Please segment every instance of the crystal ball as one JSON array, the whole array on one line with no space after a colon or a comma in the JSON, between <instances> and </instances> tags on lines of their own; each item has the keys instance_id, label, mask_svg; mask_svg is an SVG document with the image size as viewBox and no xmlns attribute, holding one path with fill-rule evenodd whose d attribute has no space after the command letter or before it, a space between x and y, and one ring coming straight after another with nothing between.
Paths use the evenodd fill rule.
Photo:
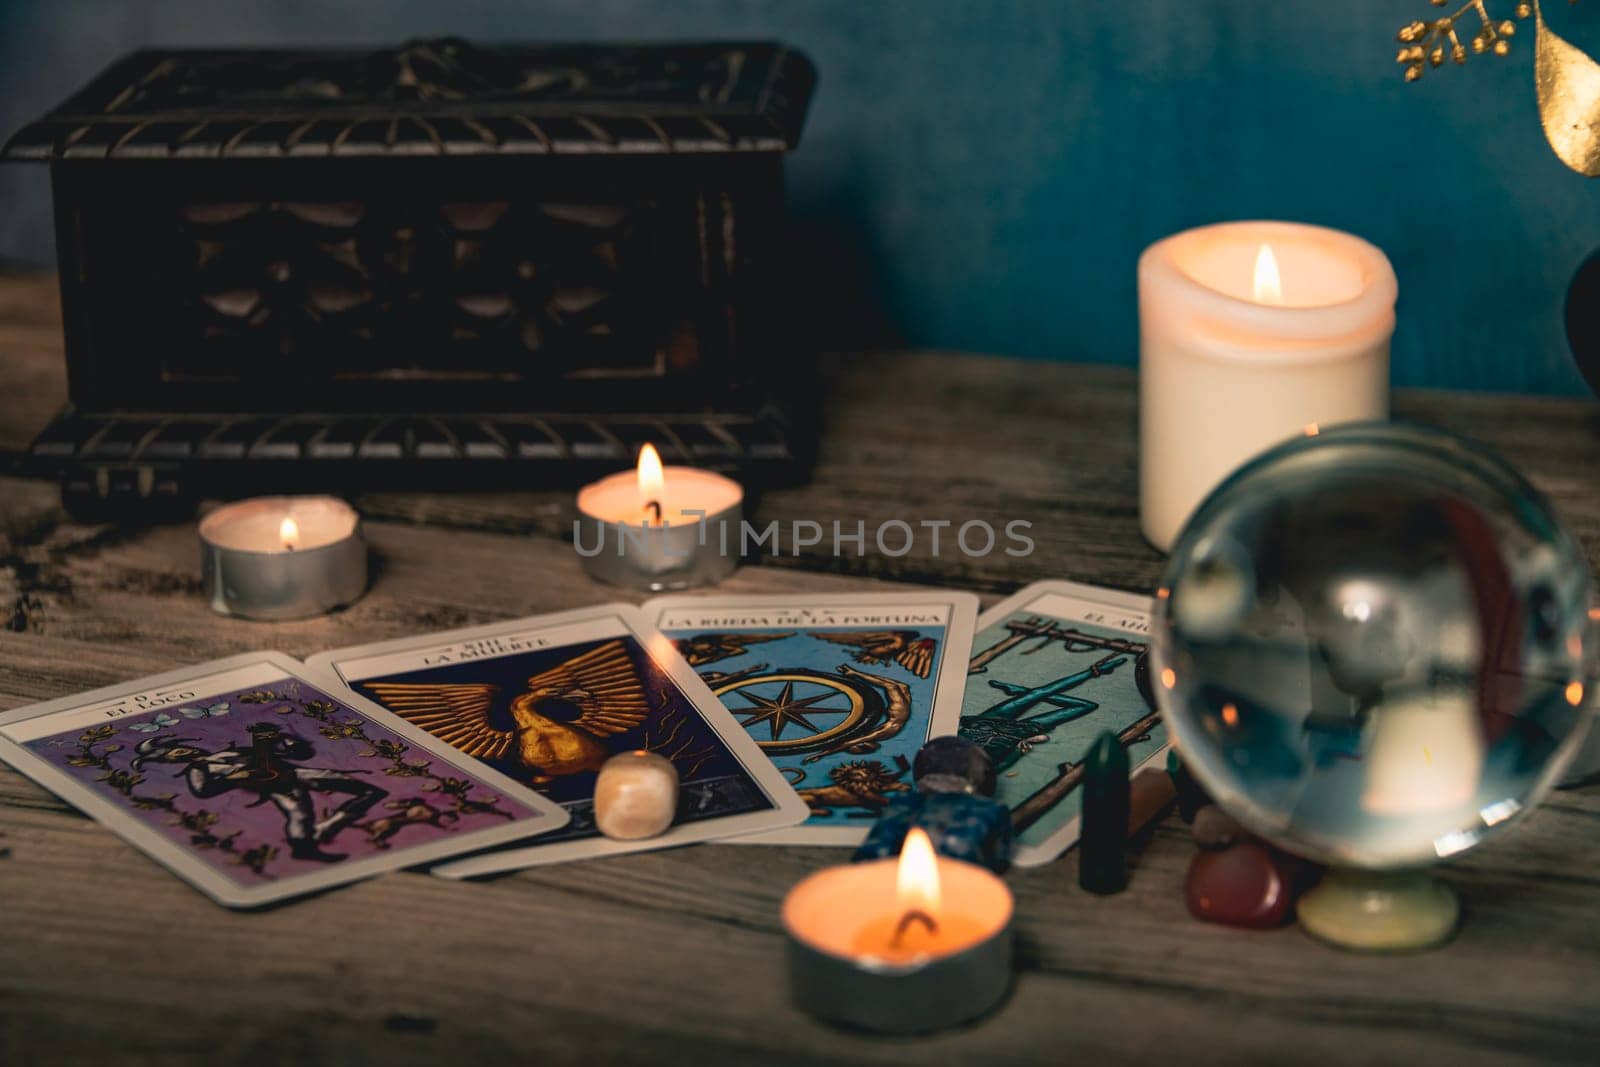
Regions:
<instances>
[{"instance_id":1,"label":"crystal ball","mask_svg":"<svg viewBox=\"0 0 1600 1067\"><path fill-rule=\"evenodd\" d=\"M1395 868L1422 865L1471 847L1535 805L1583 741L1596 662L1587 559L1545 499L1521 476L1483 447L1441 431L1385 423L1349 425L1293 439L1251 460L1200 505L1174 546L1154 604L1152 662L1161 714L1182 758L1218 803L1249 829L1295 854L1346 867Z\"/></svg>"}]
</instances>

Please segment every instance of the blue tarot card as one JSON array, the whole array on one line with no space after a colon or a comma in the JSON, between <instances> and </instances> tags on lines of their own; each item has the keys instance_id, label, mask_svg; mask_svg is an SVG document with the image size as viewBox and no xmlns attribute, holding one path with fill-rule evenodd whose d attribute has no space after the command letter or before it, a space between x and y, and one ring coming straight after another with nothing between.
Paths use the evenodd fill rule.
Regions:
<instances>
[{"instance_id":1,"label":"blue tarot card","mask_svg":"<svg viewBox=\"0 0 1600 1067\"><path fill-rule=\"evenodd\" d=\"M932 736L954 734L978 604L972 594L952 592L932 594L876 594L840 596L663 597L645 603L645 611L810 808L804 824L738 839L740 843L859 846L874 819L892 797L913 789L910 768L916 752Z\"/></svg>"}]
</instances>

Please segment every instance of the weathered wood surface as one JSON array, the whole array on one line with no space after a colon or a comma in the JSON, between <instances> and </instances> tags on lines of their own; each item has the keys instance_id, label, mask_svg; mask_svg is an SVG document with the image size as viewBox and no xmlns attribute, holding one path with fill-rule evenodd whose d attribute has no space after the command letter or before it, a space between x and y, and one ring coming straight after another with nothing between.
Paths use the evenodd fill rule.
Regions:
<instances>
[{"instance_id":1,"label":"weathered wood surface","mask_svg":"<svg viewBox=\"0 0 1600 1067\"><path fill-rule=\"evenodd\" d=\"M388 1063L486 1059L538 1062L1105 1062L1593 1062L1600 1037L1600 787L1560 793L1513 833L1445 868L1464 900L1468 920L1456 941L1434 954L1381 958L1347 955L1312 944L1296 929L1246 934L1194 922L1184 913L1179 886L1193 846L1172 817L1147 836L1128 893L1100 900L1076 889L1076 857L1013 876L1022 945L1015 994L998 1014L968 1031L896 1042L830 1031L786 1003L777 904L799 876L840 858L838 851L705 846L547 868L464 885L403 872L252 915L221 910L38 787L0 766L0 1063ZM825 451L811 485L767 496L756 518L878 523L887 518L1030 519L1038 550L1028 559L929 554L836 560L817 550L741 569L726 591L843 591L902 581L956 585L994 596L1046 575L1148 590L1160 561L1136 536L1133 378L1117 370L903 353L835 361ZM371 594L339 616L271 626L218 619L200 602L193 527L116 528L75 525L58 511L53 485L0 476L0 707L11 707L255 647L305 655L326 647L599 602L614 594L588 583L563 535L571 514L563 493L363 498L381 568ZM1401 413L1468 432L1502 449L1556 499L1592 554L1600 553L1600 439L1591 405L1567 401L1409 393L1398 400ZM0 456L15 455L64 398L52 284L27 277L0 282Z\"/></svg>"}]
</instances>

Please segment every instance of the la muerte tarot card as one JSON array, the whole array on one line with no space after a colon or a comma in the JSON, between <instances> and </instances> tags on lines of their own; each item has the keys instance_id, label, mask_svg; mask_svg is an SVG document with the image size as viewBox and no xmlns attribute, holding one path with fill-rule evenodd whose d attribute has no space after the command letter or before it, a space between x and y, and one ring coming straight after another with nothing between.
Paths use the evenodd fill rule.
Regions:
<instances>
[{"instance_id":1,"label":"la muerte tarot card","mask_svg":"<svg viewBox=\"0 0 1600 1067\"><path fill-rule=\"evenodd\" d=\"M1111 731L1127 749L1134 773L1165 756L1167 739L1155 707L1148 666L1149 600L1134 595L1059 580L1033 584L980 616L962 707L960 734L986 748L998 771L996 798L1010 807L1018 845L1015 863L1023 867L1051 861L1077 841L1081 810L1078 788L1084 757L1102 731Z\"/></svg>"},{"instance_id":2,"label":"la muerte tarot card","mask_svg":"<svg viewBox=\"0 0 1600 1067\"><path fill-rule=\"evenodd\" d=\"M0 757L121 835L222 904L237 907L257 906L380 873L525 838L566 824L567 814L542 797L475 763L380 708L311 681L300 664L274 652L239 656L0 715Z\"/></svg>"},{"instance_id":3,"label":"la muerte tarot card","mask_svg":"<svg viewBox=\"0 0 1600 1067\"><path fill-rule=\"evenodd\" d=\"M799 791L812 813L803 825L739 839L739 843L858 846L889 798L912 789L911 760L931 736L954 734L958 725L963 677L977 611L977 597L959 592L815 596L662 597L643 606L763 752Z\"/></svg>"},{"instance_id":4,"label":"la muerte tarot card","mask_svg":"<svg viewBox=\"0 0 1600 1067\"><path fill-rule=\"evenodd\" d=\"M583 857L617 854L774 829L801 821L806 811L800 799L665 640L631 605L613 604L326 653L310 660L312 667L330 670L338 680L472 757L476 765L491 768L533 788L570 812L570 825L528 847L499 850L433 868L442 877L466 877ZM609 756L642 748L671 759L681 779L676 820L664 835L642 840L612 840L600 834L592 814L597 772Z\"/></svg>"}]
</instances>

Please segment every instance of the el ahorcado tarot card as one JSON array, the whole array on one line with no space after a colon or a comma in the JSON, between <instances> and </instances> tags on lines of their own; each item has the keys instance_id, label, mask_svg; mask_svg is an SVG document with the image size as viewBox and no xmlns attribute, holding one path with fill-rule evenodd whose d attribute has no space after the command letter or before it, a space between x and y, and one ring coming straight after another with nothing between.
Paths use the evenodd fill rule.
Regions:
<instances>
[{"instance_id":1,"label":"el ahorcado tarot card","mask_svg":"<svg viewBox=\"0 0 1600 1067\"><path fill-rule=\"evenodd\" d=\"M966 680L959 733L987 750L997 770L996 798L1010 807L1018 845L1015 863L1030 867L1051 861L1077 841L1081 810L1079 786L1084 758L1100 733L1110 730L1128 750L1133 773L1165 755L1166 733L1157 713L1148 672L1149 600L1133 595L1059 580L1033 584L981 615Z\"/></svg>"}]
</instances>

